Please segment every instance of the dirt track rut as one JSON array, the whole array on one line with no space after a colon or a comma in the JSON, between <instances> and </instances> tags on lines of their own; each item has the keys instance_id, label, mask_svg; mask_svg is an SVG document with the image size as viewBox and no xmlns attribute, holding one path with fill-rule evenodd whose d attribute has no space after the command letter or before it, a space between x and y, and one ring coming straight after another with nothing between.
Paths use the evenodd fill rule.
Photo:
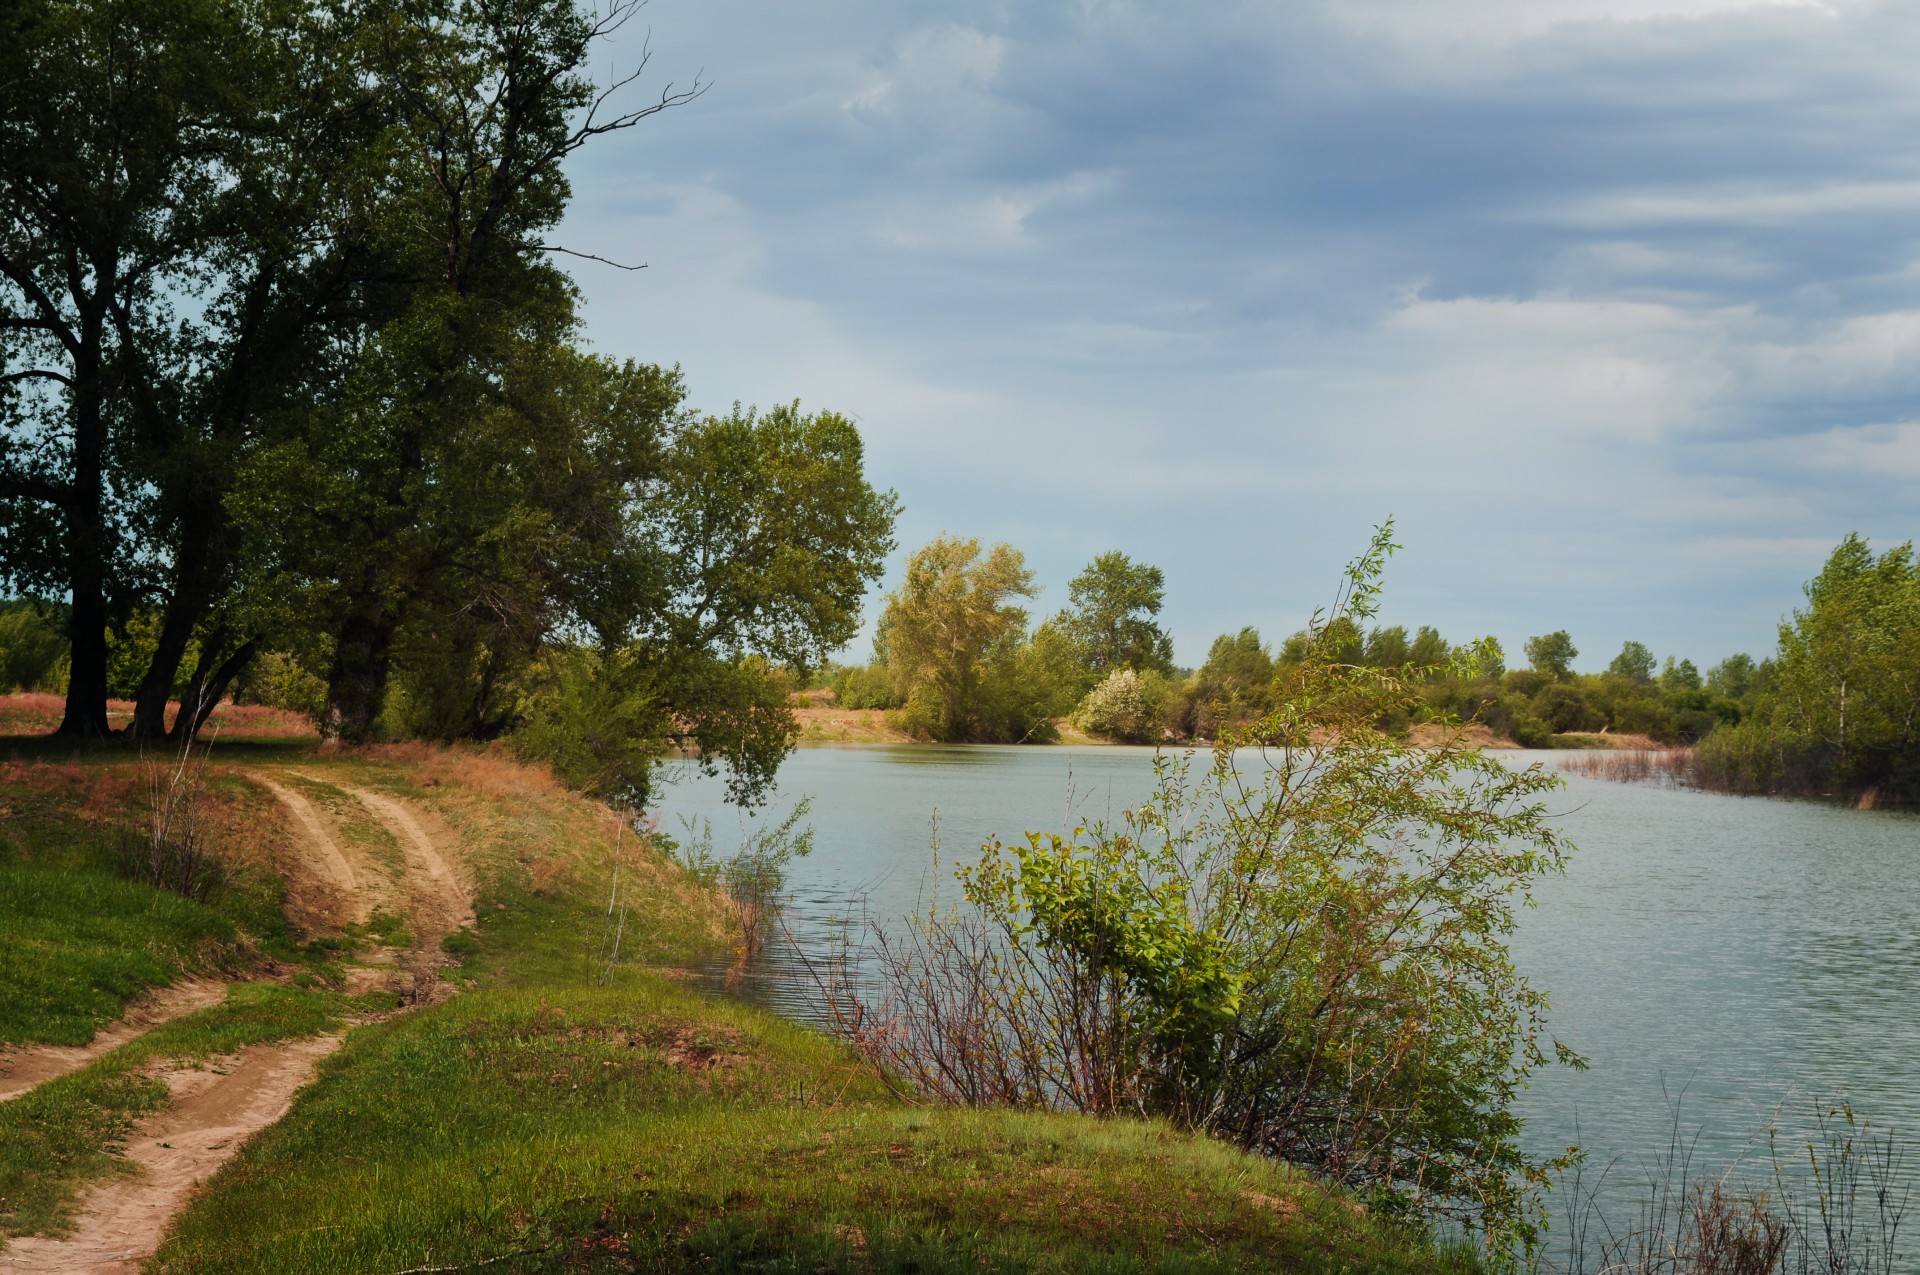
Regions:
<instances>
[{"instance_id":1,"label":"dirt track rut","mask_svg":"<svg viewBox=\"0 0 1920 1275\"><path fill-rule=\"evenodd\" d=\"M134 1003L120 1020L101 1029L87 1045L75 1047L39 1046L0 1050L0 1102L16 1097L45 1082L77 1069L167 1021L219 1003L226 995L225 983L194 978L162 989Z\"/></svg>"},{"instance_id":2,"label":"dirt track rut","mask_svg":"<svg viewBox=\"0 0 1920 1275\"><path fill-rule=\"evenodd\" d=\"M98 1183L80 1200L68 1238L20 1237L0 1252L0 1272L134 1272L152 1254L196 1187L237 1152L249 1137L282 1118L321 1060L343 1043L341 1035L254 1046L204 1069L176 1068L160 1073L174 1096L167 1109L143 1122L124 1148L135 1174ZM448 995L440 939L474 920L472 894L457 838L434 815L407 802L305 772L251 775L291 816L294 846L281 868L288 882L288 911L297 926L314 933L367 921L377 908L402 908L415 941L412 950L394 953L387 982L407 1006L427 1004ZM23 1092L53 1075L73 1070L160 1021L217 1002L224 985L195 983L154 997L153 1008L105 1031L83 1050L28 1050L0 1060L0 1098ZM285 779L328 789L361 805L392 835L402 851L398 869L344 835L340 823Z\"/></svg>"}]
</instances>

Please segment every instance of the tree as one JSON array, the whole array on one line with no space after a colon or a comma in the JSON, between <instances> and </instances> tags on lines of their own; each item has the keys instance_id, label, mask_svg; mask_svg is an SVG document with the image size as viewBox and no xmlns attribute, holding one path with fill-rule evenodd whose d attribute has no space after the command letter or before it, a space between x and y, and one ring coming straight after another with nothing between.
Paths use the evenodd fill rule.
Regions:
<instances>
[{"instance_id":1,"label":"tree","mask_svg":"<svg viewBox=\"0 0 1920 1275\"><path fill-rule=\"evenodd\" d=\"M1077 644L1089 680L1097 681L1116 668L1172 672L1172 638L1155 622L1164 600L1164 575L1158 567L1132 561L1125 553L1114 551L1098 555L1069 586L1069 606L1053 622Z\"/></svg>"},{"instance_id":2,"label":"tree","mask_svg":"<svg viewBox=\"0 0 1920 1275\"><path fill-rule=\"evenodd\" d=\"M1401 626L1375 627L1367 636L1363 661L1376 668L1403 668L1411 661L1411 646L1405 628Z\"/></svg>"},{"instance_id":3,"label":"tree","mask_svg":"<svg viewBox=\"0 0 1920 1275\"><path fill-rule=\"evenodd\" d=\"M1417 631L1409 651L1408 661L1415 669L1438 670L1447 665L1451 649L1436 629L1428 626L1421 626Z\"/></svg>"},{"instance_id":4,"label":"tree","mask_svg":"<svg viewBox=\"0 0 1920 1275\"><path fill-rule=\"evenodd\" d=\"M1753 686L1756 668L1755 663L1751 656L1742 653L1729 656L1709 670L1706 679L1706 686L1714 695L1737 701L1745 699Z\"/></svg>"},{"instance_id":5,"label":"tree","mask_svg":"<svg viewBox=\"0 0 1920 1275\"><path fill-rule=\"evenodd\" d=\"M1038 593L1023 556L1006 543L995 544L983 557L979 540L942 535L910 556L900 588L888 594L875 651L894 677L896 695L915 731L932 738L953 741L992 738L1000 733L988 692L996 672L1009 672L1026 632L1027 612L1012 602Z\"/></svg>"},{"instance_id":6,"label":"tree","mask_svg":"<svg viewBox=\"0 0 1920 1275\"><path fill-rule=\"evenodd\" d=\"M1668 656L1659 678L1659 684L1663 692L1674 694L1700 690L1702 683L1698 671L1690 660L1682 659L1677 662L1674 657Z\"/></svg>"},{"instance_id":7,"label":"tree","mask_svg":"<svg viewBox=\"0 0 1920 1275\"><path fill-rule=\"evenodd\" d=\"M1651 682L1656 666L1656 659L1650 649L1640 642L1629 640L1624 643L1621 651L1610 663L1607 670L1609 674L1624 677L1639 683Z\"/></svg>"},{"instance_id":8,"label":"tree","mask_svg":"<svg viewBox=\"0 0 1920 1275\"><path fill-rule=\"evenodd\" d=\"M137 464L171 386L208 324L197 312L206 290L199 281L233 234L250 190L237 181L239 138L255 122L271 45L227 0L156 0L119 4L21 0L0 15L0 376L7 441L0 465L5 574L17 589L65 595L71 664L61 735L106 735L107 628L151 582L152 554L141 542L142 524L154 517L151 486Z\"/></svg>"},{"instance_id":9,"label":"tree","mask_svg":"<svg viewBox=\"0 0 1920 1275\"><path fill-rule=\"evenodd\" d=\"M1236 634L1222 635L1214 640L1205 663L1199 671L1199 680L1204 687L1217 688L1225 693L1242 695L1264 688L1272 678L1274 662L1255 628L1245 627Z\"/></svg>"},{"instance_id":10,"label":"tree","mask_svg":"<svg viewBox=\"0 0 1920 1275\"><path fill-rule=\"evenodd\" d=\"M1565 629L1541 636L1529 638L1525 644L1525 652L1532 668L1554 680L1565 680L1572 675L1571 664L1579 653Z\"/></svg>"},{"instance_id":11,"label":"tree","mask_svg":"<svg viewBox=\"0 0 1920 1275\"><path fill-rule=\"evenodd\" d=\"M354 500L340 510L333 652L323 733L347 739L366 738L380 712L398 636L415 605L444 586L450 547L489 529L439 520L434 494L450 476L458 479L470 431L512 409L510 371L571 336L574 288L551 263L545 237L562 218L569 189L561 166L579 148L693 98L701 89L667 87L655 101L624 111L608 104L646 65L602 90L580 72L598 43L633 16L631 0L588 15L571 0L532 0L520 5L452 5L395 11L382 51L381 74L400 87L402 138L423 166L390 224L420 282L404 314L375 333L357 367L359 385L343 406L348 428L320 421L323 444L356 473Z\"/></svg>"}]
</instances>

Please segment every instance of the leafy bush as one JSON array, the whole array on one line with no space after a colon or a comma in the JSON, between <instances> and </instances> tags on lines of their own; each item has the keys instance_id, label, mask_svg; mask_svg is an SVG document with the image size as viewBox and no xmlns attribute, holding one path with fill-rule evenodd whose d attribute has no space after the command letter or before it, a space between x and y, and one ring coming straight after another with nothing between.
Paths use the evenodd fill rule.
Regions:
<instances>
[{"instance_id":1,"label":"leafy bush","mask_svg":"<svg viewBox=\"0 0 1920 1275\"><path fill-rule=\"evenodd\" d=\"M253 703L300 713L318 722L324 710L327 690L325 680L308 671L292 654L270 651L255 658L244 673L234 698L237 703Z\"/></svg>"},{"instance_id":2,"label":"leafy bush","mask_svg":"<svg viewBox=\"0 0 1920 1275\"><path fill-rule=\"evenodd\" d=\"M1083 699L1073 715L1073 725L1086 732L1129 743L1159 743L1166 735L1163 718L1170 699L1170 688L1165 678L1153 673L1141 674L1130 668L1120 668L1111 673Z\"/></svg>"},{"instance_id":3,"label":"leafy bush","mask_svg":"<svg viewBox=\"0 0 1920 1275\"><path fill-rule=\"evenodd\" d=\"M0 604L0 681L4 681L3 691L63 691L68 643L55 615L40 604L24 599Z\"/></svg>"},{"instance_id":4,"label":"leafy bush","mask_svg":"<svg viewBox=\"0 0 1920 1275\"><path fill-rule=\"evenodd\" d=\"M1584 694L1575 686L1567 683L1553 683L1542 689L1532 702L1532 712L1555 733L1593 731L1606 724L1604 719L1588 702Z\"/></svg>"}]
</instances>

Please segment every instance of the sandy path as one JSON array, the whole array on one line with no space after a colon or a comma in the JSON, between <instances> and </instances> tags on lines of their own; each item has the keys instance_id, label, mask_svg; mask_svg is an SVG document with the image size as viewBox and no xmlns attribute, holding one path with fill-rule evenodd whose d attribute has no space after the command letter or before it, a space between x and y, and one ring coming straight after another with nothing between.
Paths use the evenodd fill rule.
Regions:
<instances>
[{"instance_id":1,"label":"sandy path","mask_svg":"<svg viewBox=\"0 0 1920 1275\"><path fill-rule=\"evenodd\" d=\"M347 787L343 789L356 798L393 832L405 853L415 932L436 939L475 922L471 891L461 875L450 864L416 812L398 800L358 788Z\"/></svg>"},{"instance_id":2,"label":"sandy path","mask_svg":"<svg viewBox=\"0 0 1920 1275\"><path fill-rule=\"evenodd\" d=\"M295 790L257 771L248 776L267 790L293 815L297 828L296 840L303 852L300 864L286 864L292 910L298 910L311 927L316 920L364 923L372 914L373 904L366 888L372 882L360 880L323 818L307 798ZM315 891L309 877L318 877L319 893L326 896L322 902L311 898Z\"/></svg>"},{"instance_id":3,"label":"sandy path","mask_svg":"<svg viewBox=\"0 0 1920 1275\"><path fill-rule=\"evenodd\" d=\"M226 984L217 981L193 979L162 988L133 1002L121 1019L99 1030L86 1046L72 1047L41 1045L8 1049L0 1046L0 1102L16 1097L44 1082L77 1069L163 1023L221 1002L226 996Z\"/></svg>"},{"instance_id":4,"label":"sandy path","mask_svg":"<svg viewBox=\"0 0 1920 1275\"><path fill-rule=\"evenodd\" d=\"M140 1170L136 1181L109 1181L94 1187L79 1201L72 1238L19 1237L0 1253L0 1272L79 1273L135 1272L157 1247L172 1218L198 1184L239 1151L246 1139L286 1115L298 1090L311 1080L318 1062L341 1045L343 1037L334 1035L248 1048L229 1060L224 1073L211 1069L169 1071L163 1077L174 1094L172 1106L144 1124L126 1148L127 1158Z\"/></svg>"}]
</instances>

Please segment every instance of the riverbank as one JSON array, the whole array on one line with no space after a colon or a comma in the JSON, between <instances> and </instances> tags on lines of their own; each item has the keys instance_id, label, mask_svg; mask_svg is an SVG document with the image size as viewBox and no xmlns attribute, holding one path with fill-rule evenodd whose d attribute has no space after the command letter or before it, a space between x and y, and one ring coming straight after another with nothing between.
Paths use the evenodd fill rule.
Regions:
<instances>
[{"instance_id":1,"label":"riverbank","mask_svg":"<svg viewBox=\"0 0 1920 1275\"><path fill-rule=\"evenodd\" d=\"M38 917L38 973L0 992L0 1034L16 1057L42 1043L74 1045L148 988L193 977L231 984L222 1001L153 1027L0 1107L0 1121L25 1126L55 1110L89 1155L17 1155L0 1168L0 1233L38 1235L0 1252L0 1270L44 1268L50 1244L101 1245L100 1219L161 1169L131 1156L180 1148L162 1133L263 1049L280 1049L304 1089L207 1151L225 1159L174 1218L147 1270L163 1272L381 1272L406 1269L617 1270L1248 1270L1398 1272L1458 1267L1301 1174L1153 1123L911 1107L885 1091L831 1039L756 1008L695 992L684 974L737 942L733 909L600 807L494 752L404 746L326 757L305 746L260 746L209 771L209 849L233 869L228 886L193 903L130 880L121 830L144 801L138 757L119 747L80 752L22 739L0 781L0 897L10 916ZM112 928L145 907L150 964L116 963Z\"/></svg>"}]
</instances>

